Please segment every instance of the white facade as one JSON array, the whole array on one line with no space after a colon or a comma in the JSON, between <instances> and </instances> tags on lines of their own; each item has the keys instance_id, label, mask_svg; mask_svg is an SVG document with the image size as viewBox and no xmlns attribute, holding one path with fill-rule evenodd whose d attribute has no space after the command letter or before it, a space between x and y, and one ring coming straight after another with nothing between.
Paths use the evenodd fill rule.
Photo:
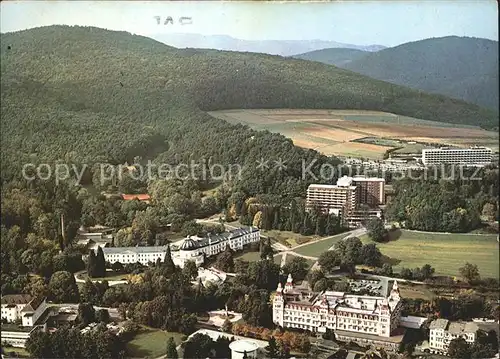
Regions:
<instances>
[{"instance_id":1,"label":"white facade","mask_svg":"<svg viewBox=\"0 0 500 359\"><path fill-rule=\"evenodd\" d=\"M28 295L21 295L16 294L12 295L8 295L2 296L1 301L2 299L1 306L1 319L6 321L10 323L10 322L14 322L22 319L21 313L22 309L32 300L32 297Z\"/></svg>"},{"instance_id":2,"label":"white facade","mask_svg":"<svg viewBox=\"0 0 500 359\"><path fill-rule=\"evenodd\" d=\"M449 343L454 339L461 337L468 343L471 344L475 341L477 332L479 328L474 322L451 322L445 319L437 319L432 322L429 327L429 346L432 351L447 354Z\"/></svg>"},{"instance_id":3,"label":"white facade","mask_svg":"<svg viewBox=\"0 0 500 359\"><path fill-rule=\"evenodd\" d=\"M231 351L231 359L243 359L246 352L248 358L257 358L257 353L259 346L252 341L248 340L237 340L230 343L229 347Z\"/></svg>"},{"instance_id":4,"label":"white facade","mask_svg":"<svg viewBox=\"0 0 500 359\"><path fill-rule=\"evenodd\" d=\"M386 338L391 337L391 333L399 326L402 305L397 282L395 282L388 297L363 296L347 294L342 292L325 291L320 293L302 292L296 290L293 285L291 276L289 276L284 289L280 283L273 301L273 322L280 326L308 330L314 332L324 332L328 329L337 331L360 333Z\"/></svg>"},{"instance_id":5,"label":"white facade","mask_svg":"<svg viewBox=\"0 0 500 359\"><path fill-rule=\"evenodd\" d=\"M2 296L1 314L1 318L10 323L20 320L23 327L33 327L37 321L47 308L47 304L45 298L32 298L28 295L8 295L3 297Z\"/></svg>"},{"instance_id":6,"label":"white facade","mask_svg":"<svg viewBox=\"0 0 500 359\"><path fill-rule=\"evenodd\" d=\"M45 320L39 319L45 314L47 314L48 307L45 298L32 298L27 295L7 295L2 298L2 319L12 322L21 321L20 325L10 323L2 325L1 336L1 341L16 347L25 347L25 344L31 333L39 328L46 329ZM47 320L47 315L43 317Z\"/></svg>"},{"instance_id":7,"label":"white facade","mask_svg":"<svg viewBox=\"0 0 500 359\"><path fill-rule=\"evenodd\" d=\"M102 248L103 250L105 261L112 263L118 262L122 264L136 263L138 262L146 266L150 262L155 263L159 258L162 262L165 256L166 250L166 246L152 246L150 247L108 247Z\"/></svg>"},{"instance_id":8,"label":"white facade","mask_svg":"<svg viewBox=\"0 0 500 359\"><path fill-rule=\"evenodd\" d=\"M234 251L243 249L244 245L260 241L260 232L258 228L252 227L247 227L234 230L217 235L212 235L202 238L194 236L186 238L178 243L170 245L172 259L174 264L182 268L187 261L192 261L198 266L202 265L204 261L204 254L208 257L215 255L225 250L228 244ZM167 246L153 246L149 247L115 247L103 248L104 257L106 261L112 263L119 262L123 264L134 263L138 262L144 265L156 262L158 258L163 262L167 250Z\"/></svg>"},{"instance_id":9,"label":"white facade","mask_svg":"<svg viewBox=\"0 0 500 359\"><path fill-rule=\"evenodd\" d=\"M450 148L445 147L437 149L422 149L422 163L425 165L440 164L444 163L449 164L460 164L484 166L490 164L492 161L492 157L493 153L492 149L484 147L458 148Z\"/></svg>"},{"instance_id":10,"label":"white facade","mask_svg":"<svg viewBox=\"0 0 500 359\"><path fill-rule=\"evenodd\" d=\"M33 331L46 328L43 326L34 326L36 327L31 327L24 330L11 330L2 328L1 335L1 342L6 343L14 347L25 348L26 341L30 336Z\"/></svg>"}]
</instances>

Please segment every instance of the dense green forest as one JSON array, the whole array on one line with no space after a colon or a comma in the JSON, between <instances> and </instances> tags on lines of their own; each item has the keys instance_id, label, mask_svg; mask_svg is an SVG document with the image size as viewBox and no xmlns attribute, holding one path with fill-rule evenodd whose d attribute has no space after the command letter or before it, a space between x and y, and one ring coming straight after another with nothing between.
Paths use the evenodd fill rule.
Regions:
<instances>
[{"instance_id":1,"label":"dense green forest","mask_svg":"<svg viewBox=\"0 0 500 359\"><path fill-rule=\"evenodd\" d=\"M368 53L350 62L339 66L373 78L432 93L437 93L459 99L498 111L499 102L498 51L498 42L486 39L451 36L439 38L433 38L407 43L373 53ZM328 58L322 57L322 61Z\"/></svg>"},{"instance_id":2,"label":"dense green forest","mask_svg":"<svg viewBox=\"0 0 500 359\"><path fill-rule=\"evenodd\" d=\"M404 179L394 182L395 196L388 205L387 210L388 219L400 222L407 228L425 231L450 232L454 233L467 232L479 227L481 223L481 216L490 221L498 220L498 189L499 174L498 169L483 168L476 173L472 170L464 172L462 176L455 175L453 180L446 179L430 178L426 180L416 180ZM444 178L450 174L443 174Z\"/></svg>"},{"instance_id":3,"label":"dense green forest","mask_svg":"<svg viewBox=\"0 0 500 359\"><path fill-rule=\"evenodd\" d=\"M296 148L290 141L277 134L257 133L243 126L231 126L206 114L205 110L238 108L339 108L381 110L414 117L445 122L479 125L486 128L497 126L497 113L456 100L428 94L375 80L344 70L321 64L269 55L216 51L178 50L144 37L88 27L51 26L1 35L2 165L2 179L7 180L18 173L20 164L29 162L58 161L77 163L111 162L120 163L138 156L170 163L188 158L212 158L213 162L249 164L261 157L272 160L280 157L297 164L300 158L321 158L317 153Z\"/></svg>"}]
</instances>

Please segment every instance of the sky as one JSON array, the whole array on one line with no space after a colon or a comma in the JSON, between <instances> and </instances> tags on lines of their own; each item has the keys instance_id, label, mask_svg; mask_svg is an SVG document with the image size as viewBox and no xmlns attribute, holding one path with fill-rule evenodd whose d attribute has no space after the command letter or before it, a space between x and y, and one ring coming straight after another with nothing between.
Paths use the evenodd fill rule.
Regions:
<instances>
[{"instance_id":1,"label":"sky","mask_svg":"<svg viewBox=\"0 0 500 359\"><path fill-rule=\"evenodd\" d=\"M228 35L235 38L253 40L323 40L362 45L377 44L387 46L393 46L426 38L454 35L486 38L498 41L498 11L496 0L434 0L402 1L383 0L379 1L292 2L243 2L175 1L171 2L123 1L104 2L96 1L1 1L0 6L1 33L57 24L93 26L115 30L122 30L145 36L164 33L196 33L206 35ZM179 17L190 17L193 23L180 25ZM174 24L162 25L167 16L173 17ZM155 16L161 16L159 26Z\"/></svg>"}]
</instances>

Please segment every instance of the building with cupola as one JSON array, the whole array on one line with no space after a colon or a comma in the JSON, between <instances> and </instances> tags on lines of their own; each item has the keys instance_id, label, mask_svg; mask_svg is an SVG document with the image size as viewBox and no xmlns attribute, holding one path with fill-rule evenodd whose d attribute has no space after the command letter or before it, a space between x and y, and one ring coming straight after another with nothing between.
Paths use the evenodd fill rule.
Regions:
<instances>
[{"instance_id":1,"label":"building with cupola","mask_svg":"<svg viewBox=\"0 0 500 359\"><path fill-rule=\"evenodd\" d=\"M292 328L324 333L328 330L333 331L337 340L344 341L353 341L363 345L374 345L392 350L396 350L403 338L404 330L400 325L402 302L396 280L387 296L377 296L355 295L342 292L329 291L313 292L295 287L290 274L283 288L280 282L273 300L273 322L283 328Z\"/></svg>"},{"instance_id":2,"label":"building with cupola","mask_svg":"<svg viewBox=\"0 0 500 359\"><path fill-rule=\"evenodd\" d=\"M260 241L260 230L255 227L245 227L217 234L209 234L204 237L190 236L176 243L170 244L171 254L174 264L182 268L187 261L193 261L198 266L202 265L205 257L216 255L225 250L228 245L233 251L242 250L245 245ZM106 261L112 263L118 262L123 264L139 262L144 265L151 263L155 263L159 258L163 262L167 251L167 246L156 246L140 247L116 247L102 248Z\"/></svg>"}]
</instances>

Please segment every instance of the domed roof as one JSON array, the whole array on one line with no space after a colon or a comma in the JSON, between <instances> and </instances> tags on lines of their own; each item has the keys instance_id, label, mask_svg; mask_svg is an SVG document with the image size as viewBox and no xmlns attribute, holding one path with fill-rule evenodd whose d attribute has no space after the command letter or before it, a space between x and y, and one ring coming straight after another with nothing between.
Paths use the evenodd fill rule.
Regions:
<instances>
[{"instance_id":1,"label":"domed roof","mask_svg":"<svg viewBox=\"0 0 500 359\"><path fill-rule=\"evenodd\" d=\"M186 238L181 244L179 248L181 250L192 250L197 248L198 246L196 242L190 238Z\"/></svg>"},{"instance_id":2,"label":"domed roof","mask_svg":"<svg viewBox=\"0 0 500 359\"><path fill-rule=\"evenodd\" d=\"M234 341L229 344L229 348L233 351L240 353L243 353L245 350L248 354L258 349L258 345L255 342L247 340L238 340Z\"/></svg>"}]
</instances>

